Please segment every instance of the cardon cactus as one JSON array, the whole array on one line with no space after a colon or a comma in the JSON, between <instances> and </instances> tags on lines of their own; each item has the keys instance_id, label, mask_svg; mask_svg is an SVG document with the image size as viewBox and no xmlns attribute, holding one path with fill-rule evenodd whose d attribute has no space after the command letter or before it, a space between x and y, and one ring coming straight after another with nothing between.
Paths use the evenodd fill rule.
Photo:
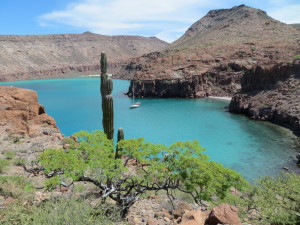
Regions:
<instances>
[{"instance_id":1,"label":"cardon cactus","mask_svg":"<svg viewBox=\"0 0 300 225\"><path fill-rule=\"evenodd\" d=\"M113 139L114 133L114 115L113 98L111 95L113 88L113 82L109 77L108 79L107 70L107 60L106 53L102 52L101 55L101 81L100 90L102 98L102 107L103 117L102 122L104 130L104 132L109 140Z\"/></svg>"},{"instance_id":2,"label":"cardon cactus","mask_svg":"<svg viewBox=\"0 0 300 225\"><path fill-rule=\"evenodd\" d=\"M107 78L106 81L105 85L106 87L106 94L109 95L112 93L113 87L113 82L111 78Z\"/></svg>"},{"instance_id":3,"label":"cardon cactus","mask_svg":"<svg viewBox=\"0 0 300 225\"><path fill-rule=\"evenodd\" d=\"M104 100L103 105L103 124L104 132L107 136L108 139L113 139L114 131L114 111L113 102L113 98L111 95L107 95L103 100Z\"/></svg>"},{"instance_id":4,"label":"cardon cactus","mask_svg":"<svg viewBox=\"0 0 300 225\"><path fill-rule=\"evenodd\" d=\"M124 140L124 130L121 128L118 129L117 139L117 143L118 143L122 140ZM117 146L116 151L115 158L120 158L120 152L122 149Z\"/></svg>"},{"instance_id":5,"label":"cardon cactus","mask_svg":"<svg viewBox=\"0 0 300 225\"><path fill-rule=\"evenodd\" d=\"M102 97L103 99L105 95L104 90L105 92L105 82L108 76L107 75L107 59L106 54L107 53L103 52L101 54L100 64L101 70L101 76L100 74L101 79L100 90Z\"/></svg>"}]
</instances>

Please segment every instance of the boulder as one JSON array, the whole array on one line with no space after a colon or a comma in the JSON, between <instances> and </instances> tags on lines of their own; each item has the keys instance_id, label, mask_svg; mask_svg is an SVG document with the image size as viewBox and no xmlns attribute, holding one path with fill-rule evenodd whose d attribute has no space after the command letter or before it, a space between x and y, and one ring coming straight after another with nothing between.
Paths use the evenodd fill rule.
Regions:
<instances>
[{"instance_id":1,"label":"boulder","mask_svg":"<svg viewBox=\"0 0 300 225\"><path fill-rule=\"evenodd\" d=\"M236 225L241 225L240 219L238 215L238 208L235 207L227 204L222 203L222 204L219 205L213 208L209 215L209 217L207 221L209 225L225 224Z\"/></svg>"},{"instance_id":2,"label":"boulder","mask_svg":"<svg viewBox=\"0 0 300 225\"><path fill-rule=\"evenodd\" d=\"M158 224L157 220L153 219L149 219L146 224L147 225L158 225Z\"/></svg>"},{"instance_id":3,"label":"boulder","mask_svg":"<svg viewBox=\"0 0 300 225\"><path fill-rule=\"evenodd\" d=\"M203 212L200 210L191 210L193 211L188 211L183 214L182 217L182 221L181 225L204 225L207 218L207 215Z\"/></svg>"},{"instance_id":4,"label":"boulder","mask_svg":"<svg viewBox=\"0 0 300 225\"><path fill-rule=\"evenodd\" d=\"M187 203L186 202L183 202L179 203L174 211L174 217L177 218L182 216L186 211L190 211L193 210L193 207Z\"/></svg>"}]
</instances>

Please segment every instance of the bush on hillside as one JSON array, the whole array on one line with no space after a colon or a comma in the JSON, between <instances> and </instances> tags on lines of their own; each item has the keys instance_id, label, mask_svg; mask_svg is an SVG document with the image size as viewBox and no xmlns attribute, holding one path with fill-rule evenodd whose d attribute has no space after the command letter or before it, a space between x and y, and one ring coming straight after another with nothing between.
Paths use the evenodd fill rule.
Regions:
<instances>
[{"instance_id":1,"label":"bush on hillside","mask_svg":"<svg viewBox=\"0 0 300 225\"><path fill-rule=\"evenodd\" d=\"M36 205L25 205L19 202L15 202L11 204L8 208L2 209L0 219L0 224L7 225L15 225L19 224L26 225L33 225L50 224L54 225L69 224L83 224L87 225L102 224L112 225L121 220L120 216L116 213L116 209L108 204L99 204L93 208L88 201L83 199L69 198L54 198Z\"/></svg>"},{"instance_id":2,"label":"bush on hillside","mask_svg":"<svg viewBox=\"0 0 300 225\"><path fill-rule=\"evenodd\" d=\"M6 167L10 164L9 161L8 161L4 159L1 159L0 157L0 174L4 172Z\"/></svg>"},{"instance_id":3,"label":"bush on hillside","mask_svg":"<svg viewBox=\"0 0 300 225\"><path fill-rule=\"evenodd\" d=\"M251 186L248 196L248 204L251 208L255 208L259 213L258 218L266 223L275 224L300 224L300 179L299 175L286 173L278 176L274 178L272 177L267 177L260 179L256 185Z\"/></svg>"},{"instance_id":4,"label":"bush on hillside","mask_svg":"<svg viewBox=\"0 0 300 225\"><path fill-rule=\"evenodd\" d=\"M171 190L178 190L190 194L198 204L202 200L209 200L214 196L224 198L231 187L241 188L246 185L246 181L236 172L230 169L225 168L220 164L209 160L207 155L202 154L204 150L197 141L177 142L169 146L157 144L147 143L141 138L128 140L124 140L118 143L118 148L121 149L121 158L116 158L113 141L107 139L105 134L101 131L96 131L89 133L84 130L75 134L79 140L79 143L72 145L68 150L60 149L47 149L39 156L39 161L44 168L46 173L50 173L54 176L62 176L66 178L71 178L75 181L84 181L91 182L101 189L102 199L111 198L122 208L123 216L126 214L130 206L136 201L139 196L147 191L153 191L166 190L168 195L172 197Z\"/></svg>"},{"instance_id":5,"label":"bush on hillside","mask_svg":"<svg viewBox=\"0 0 300 225\"><path fill-rule=\"evenodd\" d=\"M258 224L294 225L300 224L300 176L296 174L285 173L275 177L265 177L258 180L256 184L250 185L240 196L232 195L227 197L222 201L236 206L239 208L239 213L242 218L247 217L251 218L251 223Z\"/></svg>"}]
</instances>

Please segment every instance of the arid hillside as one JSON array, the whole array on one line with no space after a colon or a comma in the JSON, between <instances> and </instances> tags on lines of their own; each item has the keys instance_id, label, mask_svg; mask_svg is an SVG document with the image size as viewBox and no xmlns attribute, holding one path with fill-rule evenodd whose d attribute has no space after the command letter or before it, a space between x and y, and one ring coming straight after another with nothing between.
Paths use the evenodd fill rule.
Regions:
<instances>
[{"instance_id":1,"label":"arid hillside","mask_svg":"<svg viewBox=\"0 0 300 225\"><path fill-rule=\"evenodd\" d=\"M127 66L127 70L134 74L134 78L136 85L136 95L140 96L163 97L199 97L209 95L218 95L220 96L231 95L240 89L240 80L245 71L257 66L293 63L294 57L300 54L300 31L292 26L280 22L268 16L264 11L242 5L228 9L213 10L190 27L181 38L174 42L165 51L150 54L140 57Z\"/></svg>"},{"instance_id":2,"label":"arid hillside","mask_svg":"<svg viewBox=\"0 0 300 225\"><path fill-rule=\"evenodd\" d=\"M298 24L289 24L296 28L300 29L300 23L296 23Z\"/></svg>"},{"instance_id":3,"label":"arid hillside","mask_svg":"<svg viewBox=\"0 0 300 225\"><path fill-rule=\"evenodd\" d=\"M97 72L99 65L99 58L101 51L107 52L111 65L112 71L117 72L120 65L130 58L137 57L149 52L161 50L169 44L154 37L149 38L136 36L109 36L99 35L88 32L80 34L44 35L0 35L0 81L15 80L37 79L56 77L72 76L87 73Z\"/></svg>"}]
</instances>

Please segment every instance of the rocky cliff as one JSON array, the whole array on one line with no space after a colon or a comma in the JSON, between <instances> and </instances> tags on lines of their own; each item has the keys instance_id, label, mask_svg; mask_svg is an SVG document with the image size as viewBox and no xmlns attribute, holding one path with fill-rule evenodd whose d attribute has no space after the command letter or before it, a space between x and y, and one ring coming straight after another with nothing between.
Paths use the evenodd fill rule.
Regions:
<instances>
[{"instance_id":1,"label":"rocky cliff","mask_svg":"<svg viewBox=\"0 0 300 225\"><path fill-rule=\"evenodd\" d=\"M235 94L229 106L229 111L236 113L242 113L254 119L266 120L289 125L296 130L300 132L300 60L296 60L292 65L287 63L263 67L264 66L259 66L255 67L251 70L247 71L242 80L242 87L240 91Z\"/></svg>"},{"instance_id":2,"label":"rocky cliff","mask_svg":"<svg viewBox=\"0 0 300 225\"><path fill-rule=\"evenodd\" d=\"M105 51L110 59L111 72L118 73L121 66L126 65L128 59L139 56L154 51L161 50L169 44L154 37L148 38L136 36L109 36L99 35L88 32L81 34L49 35L0 35L0 81L38 79L55 77L76 76L84 74L99 74L99 59L101 51Z\"/></svg>"},{"instance_id":3,"label":"rocky cliff","mask_svg":"<svg viewBox=\"0 0 300 225\"><path fill-rule=\"evenodd\" d=\"M31 150L32 151L38 147L39 151L47 147L56 147L61 144L62 136L58 128L54 119L45 113L44 107L39 104L36 92L29 90L12 87L0 86L0 150L13 149Z\"/></svg>"},{"instance_id":4,"label":"rocky cliff","mask_svg":"<svg viewBox=\"0 0 300 225\"><path fill-rule=\"evenodd\" d=\"M230 96L241 88L241 79L245 72L259 66L273 65L290 62L293 63L294 57L300 54L300 31L292 26L280 22L271 18L264 11L241 5L230 9L212 10L204 17L192 25L181 38L176 41L163 51L144 55L133 60L123 68L133 75L133 80L136 85L135 92L137 96L152 97L197 97L205 95ZM129 90L129 95L131 95L132 86ZM180 90L186 93L178 93L177 90Z\"/></svg>"}]
</instances>

